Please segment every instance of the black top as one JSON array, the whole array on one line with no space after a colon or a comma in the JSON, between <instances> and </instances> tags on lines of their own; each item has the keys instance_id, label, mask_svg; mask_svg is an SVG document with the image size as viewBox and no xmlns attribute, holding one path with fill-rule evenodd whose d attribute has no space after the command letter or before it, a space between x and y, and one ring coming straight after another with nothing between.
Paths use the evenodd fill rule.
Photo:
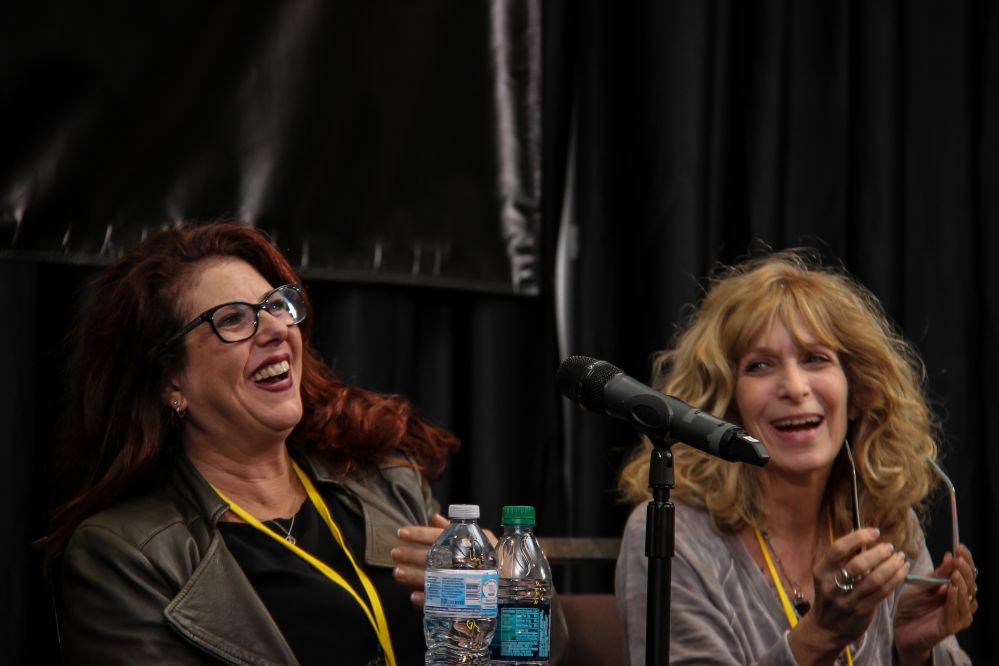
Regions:
<instances>
[{"instance_id":1,"label":"black top","mask_svg":"<svg viewBox=\"0 0 999 666\"><path fill-rule=\"evenodd\" d=\"M219 524L225 542L272 616L302 666L332 663L361 666L371 663L380 653L379 643L373 627L354 598L307 562L249 524L224 522ZM365 536L363 518L345 507L336 498L324 493L323 497L357 563L361 566L378 592L388 623L394 651L399 664L422 664L425 647L422 630L422 615L409 600L410 590L394 580L390 569L364 565ZM299 547L325 563L342 576L367 604L369 600L352 566L311 501L307 499L295 517L292 532ZM284 532L267 520L265 525L283 536ZM290 518L277 521L286 529L290 526Z\"/></svg>"}]
</instances>

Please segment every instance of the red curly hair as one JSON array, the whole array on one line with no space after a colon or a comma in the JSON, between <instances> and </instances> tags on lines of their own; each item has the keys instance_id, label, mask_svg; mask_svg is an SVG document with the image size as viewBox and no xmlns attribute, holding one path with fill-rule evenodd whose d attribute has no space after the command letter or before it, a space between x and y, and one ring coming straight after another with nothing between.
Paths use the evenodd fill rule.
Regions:
<instances>
[{"instance_id":1,"label":"red curly hair","mask_svg":"<svg viewBox=\"0 0 999 666\"><path fill-rule=\"evenodd\" d=\"M156 473L165 452L180 445L177 430L161 398L165 382L185 365L184 345L175 345L164 353L152 353L163 339L184 324L176 306L199 261L216 257L239 258L250 264L274 286L301 281L268 236L253 228L225 221L202 225L185 225L156 233L95 278L70 336L71 350L67 371L67 404L61 427L59 464L68 500L52 512L50 535L45 546L49 560L61 553L79 522L130 494ZM323 453L343 475L359 464L380 462L397 457L410 458L421 471L432 477L441 474L448 454L459 447L457 437L414 416L411 403L398 395L385 395L349 386L339 380L309 343L313 319L309 315L300 325L304 348L301 387L304 415L287 441L300 449ZM307 309L312 312L311 300L306 292Z\"/></svg>"}]
</instances>

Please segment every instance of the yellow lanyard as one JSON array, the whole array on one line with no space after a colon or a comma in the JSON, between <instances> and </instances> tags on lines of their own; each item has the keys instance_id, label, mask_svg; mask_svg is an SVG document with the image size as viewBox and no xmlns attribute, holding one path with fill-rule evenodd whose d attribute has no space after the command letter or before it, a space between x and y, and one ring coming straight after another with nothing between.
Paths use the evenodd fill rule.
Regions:
<instances>
[{"instance_id":1,"label":"yellow lanyard","mask_svg":"<svg viewBox=\"0 0 999 666\"><path fill-rule=\"evenodd\" d=\"M271 537L317 569L334 583L348 592L361 607L375 631L385 657L389 666L397 666L387 623L381 603L376 590L370 580L357 564L350 551L346 546L339 528L333 519L326 505L309 478L293 460L293 468L304 486L312 503L328 526L336 541L345 552L364 588L371 605L366 604L352 586L336 571L304 550L273 531L229 499L220 491L212 485L215 491L234 513L246 522Z\"/></svg>"},{"instance_id":2,"label":"yellow lanyard","mask_svg":"<svg viewBox=\"0 0 999 666\"><path fill-rule=\"evenodd\" d=\"M795 628L798 622L798 617L791 604L782 584L773 562L769 554L762 534L759 529L754 529L764 558L778 593L778 595L791 628ZM852 655L848 645L845 651L848 666L853 666ZM831 519L829 525L830 542L834 541Z\"/></svg>"}]
</instances>

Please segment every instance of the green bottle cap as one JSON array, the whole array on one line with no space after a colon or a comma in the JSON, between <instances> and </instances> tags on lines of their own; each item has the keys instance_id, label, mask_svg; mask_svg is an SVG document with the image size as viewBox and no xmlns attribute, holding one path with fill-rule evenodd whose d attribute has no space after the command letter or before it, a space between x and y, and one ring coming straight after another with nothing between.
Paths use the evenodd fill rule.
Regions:
<instances>
[{"instance_id":1,"label":"green bottle cap","mask_svg":"<svg viewBox=\"0 0 999 666\"><path fill-rule=\"evenodd\" d=\"M501 523L505 526L535 526L535 510L533 506L521 506L509 505L502 508L502 518Z\"/></svg>"}]
</instances>

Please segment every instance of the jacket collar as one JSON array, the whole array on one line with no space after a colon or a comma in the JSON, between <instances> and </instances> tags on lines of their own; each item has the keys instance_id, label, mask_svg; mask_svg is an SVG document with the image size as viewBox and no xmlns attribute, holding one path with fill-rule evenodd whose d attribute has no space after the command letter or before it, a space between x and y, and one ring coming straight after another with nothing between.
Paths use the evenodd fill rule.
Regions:
<instances>
[{"instance_id":1,"label":"jacket collar","mask_svg":"<svg viewBox=\"0 0 999 666\"><path fill-rule=\"evenodd\" d=\"M170 626L188 641L228 663L264 666L290 664L297 665L298 661L269 613L245 576L241 568L225 547L220 533L216 533L207 551L191 578L164 610L165 619Z\"/></svg>"},{"instance_id":2,"label":"jacket collar","mask_svg":"<svg viewBox=\"0 0 999 666\"><path fill-rule=\"evenodd\" d=\"M226 547L216 524L228 508L183 452L174 457L168 482L179 497L186 498L187 524L202 556L189 580L163 611L166 620L178 633L191 643L229 663L263 665L298 663L281 633L233 556ZM426 523L429 519L420 496L419 474L411 464L390 461L376 466L359 466L346 477L339 474L321 456L293 449L292 454L310 477L338 495L348 507L363 516L366 541L364 559L371 566L392 567L391 549L401 543L395 536L398 526L415 523Z\"/></svg>"},{"instance_id":3,"label":"jacket collar","mask_svg":"<svg viewBox=\"0 0 999 666\"><path fill-rule=\"evenodd\" d=\"M414 463L407 458L401 457L384 461L376 465L358 465L346 476L336 473L323 457L293 451L307 473L319 484L328 484L344 505L362 516L365 529L365 562L372 566L390 568L395 564L391 556L392 549L403 544L397 537L398 527L409 524L429 524L430 518L426 503L433 501L428 497L421 497L422 478Z\"/></svg>"},{"instance_id":4,"label":"jacket collar","mask_svg":"<svg viewBox=\"0 0 999 666\"><path fill-rule=\"evenodd\" d=\"M188 641L228 663L262 666L298 663L286 641L236 560L225 546L216 524L228 508L185 455L177 454L173 462L170 482L178 492L178 496L188 498L192 512L188 525L203 554L189 580L164 609L164 616L169 625Z\"/></svg>"}]
</instances>

